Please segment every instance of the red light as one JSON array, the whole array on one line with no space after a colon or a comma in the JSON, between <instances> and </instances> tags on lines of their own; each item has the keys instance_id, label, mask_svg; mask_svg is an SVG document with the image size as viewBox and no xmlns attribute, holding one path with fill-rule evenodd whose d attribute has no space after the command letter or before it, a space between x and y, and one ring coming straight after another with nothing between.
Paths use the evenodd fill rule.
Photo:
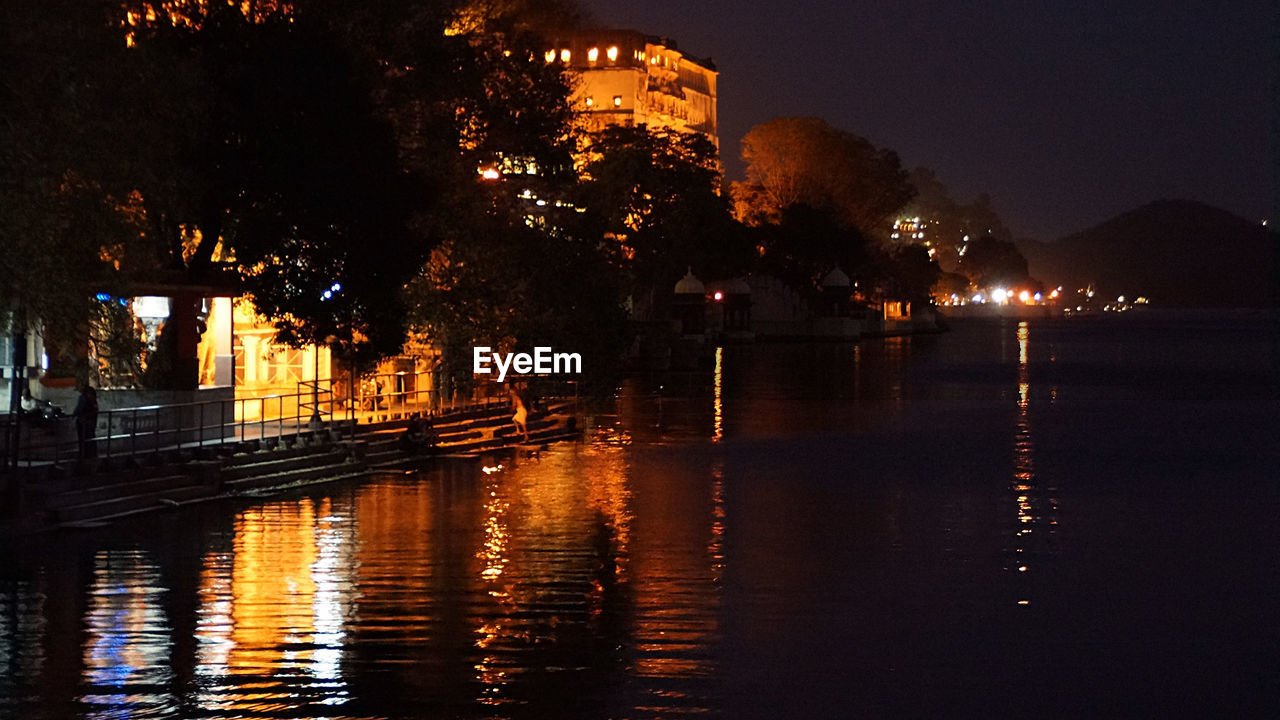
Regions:
<instances>
[{"instance_id":1,"label":"red light","mask_svg":"<svg viewBox=\"0 0 1280 720\"><path fill-rule=\"evenodd\" d=\"M723 300L723 293L719 291L716 291L713 296L714 300L718 302Z\"/></svg>"}]
</instances>

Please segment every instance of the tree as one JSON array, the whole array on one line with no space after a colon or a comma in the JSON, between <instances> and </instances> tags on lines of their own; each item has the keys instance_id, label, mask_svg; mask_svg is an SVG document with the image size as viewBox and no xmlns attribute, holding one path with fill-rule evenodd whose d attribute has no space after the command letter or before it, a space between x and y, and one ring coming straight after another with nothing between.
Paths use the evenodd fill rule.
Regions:
<instances>
[{"instance_id":1,"label":"tree","mask_svg":"<svg viewBox=\"0 0 1280 720\"><path fill-rule=\"evenodd\" d=\"M106 2L49 1L7 4L5 22L0 24L0 249L0 328L23 338L28 327L44 330L53 373L84 375L87 369L72 358L73 338L83 337L94 308L93 295L120 284L115 268L102 257L138 232L136 209L128 197L106 193L81 168L86 157L101 158L105 152L86 128L105 111L95 100L95 73L103 54L121 41L101 23Z\"/></svg>"},{"instance_id":2,"label":"tree","mask_svg":"<svg viewBox=\"0 0 1280 720\"><path fill-rule=\"evenodd\" d=\"M896 154L890 150L877 148L865 139L832 127L820 118L778 118L754 127L743 139L742 156L747 165L747 181L734 186L735 211L742 221L755 225L779 221L785 208L798 204L833 211L845 225L856 229L866 237L875 236L886 221L912 197L914 192Z\"/></svg>"},{"instance_id":3,"label":"tree","mask_svg":"<svg viewBox=\"0 0 1280 720\"><path fill-rule=\"evenodd\" d=\"M988 288L1000 286L1007 288L1030 281L1027 262L1011 241L1001 240L989 234L969 241L965 254L961 259L960 268L978 288Z\"/></svg>"},{"instance_id":4,"label":"tree","mask_svg":"<svg viewBox=\"0 0 1280 720\"><path fill-rule=\"evenodd\" d=\"M671 284L691 266L705 275L729 276L744 271L751 258L751 247L733 221L727 199L720 193L721 177L716 148L703 134L613 126L591 135L586 148L585 180L579 202L586 210L590 233L615 240L623 269L631 280L632 296L644 294L656 286Z\"/></svg>"},{"instance_id":5,"label":"tree","mask_svg":"<svg viewBox=\"0 0 1280 720\"><path fill-rule=\"evenodd\" d=\"M834 268L839 267L855 275L867 266L871 258L871 249L865 237L857 229L846 225L833 209L814 207L801 203L788 206L782 213L778 223L759 226L755 231L761 251L760 263L763 268L803 290L816 288L817 282Z\"/></svg>"},{"instance_id":6,"label":"tree","mask_svg":"<svg viewBox=\"0 0 1280 720\"><path fill-rule=\"evenodd\" d=\"M954 270L960 262L959 252L969 240L988 235L1007 241L1013 237L998 215L989 196L983 192L969 204L956 201L931 169L920 166L911 172L910 180L917 192L916 197L902 209L898 216L905 218L920 218L924 235L923 239L935 252L935 260L945 269ZM901 237L889 244L917 243L921 238Z\"/></svg>"}]
</instances>

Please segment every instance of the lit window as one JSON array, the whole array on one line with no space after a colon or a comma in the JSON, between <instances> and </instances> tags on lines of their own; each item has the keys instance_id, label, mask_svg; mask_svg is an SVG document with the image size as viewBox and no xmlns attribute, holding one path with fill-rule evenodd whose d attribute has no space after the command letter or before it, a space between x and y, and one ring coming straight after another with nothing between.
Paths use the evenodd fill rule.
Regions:
<instances>
[{"instance_id":1,"label":"lit window","mask_svg":"<svg viewBox=\"0 0 1280 720\"><path fill-rule=\"evenodd\" d=\"M591 107L594 105L594 101L592 97L587 97L585 100L585 104L587 107Z\"/></svg>"},{"instance_id":2,"label":"lit window","mask_svg":"<svg viewBox=\"0 0 1280 720\"><path fill-rule=\"evenodd\" d=\"M588 60L591 62L597 62L599 53L598 48L593 47L588 50Z\"/></svg>"},{"instance_id":3,"label":"lit window","mask_svg":"<svg viewBox=\"0 0 1280 720\"><path fill-rule=\"evenodd\" d=\"M566 63L570 61L571 55L570 50L566 48L560 51L560 57L561 61Z\"/></svg>"},{"instance_id":4,"label":"lit window","mask_svg":"<svg viewBox=\"0 0 1280 720\"><path fill-rule=\"evenodd\" d=\"M616 61L618 56L618 46L610 46L606 52L607 56L610 61Z\"/></svg>"},{"instance_id":5,"label":"lit window","mask_svg":"<svg viewBox=\"0 0 1280 720\"><path fill-rule=\"evenodd\" d=\"M555 54L556 54L554 49L549 49L551 50L547 50L544 56L547 63L553 62L555 58Z\"/></svg>"},{"instance_id":6,"label":"lit window","mask_svg":"<svg viewBox=\"0 0 1280 720\"><path fill-rule=\"evenodd\" d=\"M613 98L613 103L614 107L621 107L622 103L622 96L616 94Z\"/></svg>"}]
</instances>

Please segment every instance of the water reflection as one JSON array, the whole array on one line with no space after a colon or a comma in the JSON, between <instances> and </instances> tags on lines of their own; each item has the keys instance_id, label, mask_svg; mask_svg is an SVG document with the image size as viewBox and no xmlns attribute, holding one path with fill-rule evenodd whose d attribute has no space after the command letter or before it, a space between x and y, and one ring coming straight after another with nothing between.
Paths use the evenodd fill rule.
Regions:
<instances>
[{"instance_id":1,"label":"water reflection","mask_svg":"<svg viewBox=\"0 0 1280 720\"><path fill-rule=\"evenodd\" d=\"M45 617L46 611L47 594L41 589L38 577L36 581L26 580L0 584L0 702L8 698L17 687L34 682L40 675L46 660L43 643L48 623Z\"/></svg>"},{"instance_id":2,"label":"water reflection","mask_svg":"<svg viewBox=\"0 0 1280 720\"><path fill-rule=\"evenodd\" d=\"M724 432L723 423L723 350L723 346L717 346L715 353L714 378L714 416L712 438L713 442L718 442L723 439Z\"/></svg>"},{"instance_id":3,"label":"water reflection","mask_svg":"<svg viewBox=\"0 0 1280 720\"><path fill-rule=\"evenodd\" d=\"M1053 488L1042 488L1035 472L1035 445L1032 434L1030 364L1030 326L1027 320L1018 323L1016 335L1018 343L1018 409L1013 453L1014 469L1011 488L1017 510L1012 556L1008 560L1008 568L1020 576L1016 586L1016 604L1030 605L1033 584L1028 574L1040 568L1035 567L1037 562L1054 554L1052 544L1057 531L1057 497Z\"/></svg>"},{"instance_id":4,"label":"water reflection","mask_svg":"<svg viewBox=\"0 0 1280 720\"><path fill-rule=\"evenodd\" d=\"M177 702L168 688L173 679L171 664L172 643L168 620L161 606L162 596L166 591L161 582L159 568L144 551L103 551L94 556L93 580L88 590L89 605L85 616L86 634L83 659L83 682L86 690L79 700L89 706L86 715L92 718L154 717L172 713Z\"/></svg>"},{"instance_id":5,"label":"water reflection","mask_svg":"<svg viewBox=\"0 0 1280 720\"><path fill-rule=\"evenodd\" d=\"M335 513L332 498L300 501L268 504L241 512L236 519L232 552L210 552L205 556L199 589L200 606L197 618L197 676L201 682L196 704L203 710L225 712L291 712L313 705L341 705L349 696L340 671L346 623L352 608L351 582L347 576L352 567L349 512Z\"/></svg>"},{"instance_id":6,"label":"water reflection","mask_svg":"<svg viewBox=\"0 0 1280 720\"><path fill-rule=\"evenodd\" d=\"M1080 345L1063 345L1063 325L1036 320L1016 327L987 323L934 340L730 347L661 410L649 388L625 397L584 442L559 444L532 456L501 455L442 464L430 472L299 490L269 501L214 504L68 535L0 566L0 716L37 720L68 717L403 718L667 717L702 713L736 718L977 715L1087 716L1096 703L1163 686L1163 679L1202 681L1215 699L1245 697L1265 664L1261 583L1269 557L1252 536L1272 495L1257 490L1277 453L1235 408L1257 396L1214 392L1197 432L1221 422L1219 465L1198 467L1216 481L1211 488L1168 486L1176 440L1133 453L1134 431L1106 419L1141 409L1150 433L1179 431L1192 414L1173 403L1136 407L1130 398L1154 399L1092 365L1088 379L1116 397L1102 411L1083 403L1082 382L1062 367ZM1057 482L1071 478L1072 543L1059 553ZM1227 669L1202 679L1182 658L1228 655ZM1099 461L1079 451L1117 435ZM949 342L944 358L928 358L933 343ZM1010 677L1037 692L1010 692ZM1138 707L1133 717L1174 716Z\"/></svg>"}]
</instances>

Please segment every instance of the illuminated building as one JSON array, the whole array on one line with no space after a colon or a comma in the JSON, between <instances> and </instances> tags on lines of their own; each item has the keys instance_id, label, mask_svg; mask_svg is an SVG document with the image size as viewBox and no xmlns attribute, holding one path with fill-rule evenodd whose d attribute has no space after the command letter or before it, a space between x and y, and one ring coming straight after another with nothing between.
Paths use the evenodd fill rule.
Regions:
<instances>
[{"instance_id":1,"label":"illuminated building","mask_svg":"<svg viewBox=\"0 0 1280 720\"><path fill-rule=\"evenodd\" d=\"M598 130L610 125L638 126L704 133L718 148L717 85L718 72L711 61L683 54L673 41L628 30L585 30L561 33L544 54L547 62L559 62L568 66L581 77L574 98L575 106L585 112L584 124L588 130Z\"/></svg>"}]
</instances>

